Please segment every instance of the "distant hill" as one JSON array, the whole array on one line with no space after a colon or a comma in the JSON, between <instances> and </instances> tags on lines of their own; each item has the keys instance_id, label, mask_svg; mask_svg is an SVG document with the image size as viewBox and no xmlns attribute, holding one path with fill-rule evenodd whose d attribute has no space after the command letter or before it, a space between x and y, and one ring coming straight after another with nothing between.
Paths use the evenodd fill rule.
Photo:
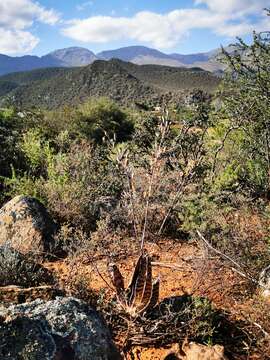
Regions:
<instances>
[{"instance_id":1,"label":"distant hill","mask_svg":"<svg viewBox=\"0 0 270 360\"><path fill-rule=\"evenodd\" d=\"M36 56L32 56L12 57L0 54L0 75L16 72L28 71L36 69L46 68L51 67L70 67L87 65L98 59L97 58L94 53L87 49L76 47L73 47L65 49L57 50L44 56L40 57Z\"/></svg>"},{"instance_id":2,"label":"distant hill","mask_svg":"<svg viewBox=\"0 0 270 360\"><path fill-rule=\"evenodd\" d=\"M115 58L125 61L128 61L133 63L142 65L149 64L153 64L169 66L182 67L199 67L203 69L208 71L219 72L220 70L224 70L224 66L217 61L217 56L220 52L220 49L215 49L211 51L203 53L198 53L185 55L181 54L166 54L161 52L157 50L146 47L140 46L131 46L129 47L125 47L114 50L106 51L97 54L98 57L105 60L109 60Z\"/></svg>"},{"instance_id":3,"label":"distant hill","mask_svg":"<svg viewBox=\"0 0 270 360\"><path fill-rule=\"evenodd\" d=\"M83 66L91 64L93 62L98 59L94 53L87 49L79 47L72 47L68 48L57 50L48 54L48 55L43 56L42 59L45 60L58 63L58 66L70 67Z\"/></svg>"},{"instance_id":4,"label":"distant hill","mask_svg":"<svg viewBox=\"0 0 270 360\"><path fill-rule=\"evenodd\" d=\"M212 92L216 87L219 81L217 78L210 73L205 71L200 68L188 68L180 67L180 68L168 66L154 65L137 65L129 62L117 61L120 66L139 80L163 91L167 91L176 92L182 90L191 90L199 87L207 92Z\"/></svg>"},{"instance_id":5,"label":"distant hill","mask_svg":"<svg viewBox=\"0 0 270 360\"><path fill-rule=\"evenodd\" d=\"M57 62L55 60L51 59L48 61L45 60L36 56L32 56L12 57L0 54L0 75L1 75L13 72L17 72L33 70L34 69L48 67L57 66Z\"/></svg>"},{"instance_id":6,"label":"distant hill","mask_svg":"<svg viewBox=\"0 0 270 360\"><path fill-rule=\"evenodd\" d=\"M171 58L170 56L161 52L157 50L142 46L131 46L129 47L125 47L114 50L104 51L96 55L101 59L106 60L110 60L114 58L133 63L141 65L150 64L173 66L179 67L184 65L176 59Z\"/></svg>"},{"instance_id":7,"label":"distant hill","mask_svg":"<svg viewBox=\"0 0 270 360\"><path fill-rule=\"evenodd\" d=\"M177 101L183 97L183 92L199 88L208 92L214 91L220 80L215 76L209 72L204 71L200 69L189 69L155 65L138 65L114 59L109 61L98 60L90 65L84 67L70 68L55 68L12 74L0 77L0 94L1 92L1 83L4 85L2 89L2 96L0 99L0 105L9 103L26 107L36 106L46 108L55 108L66 104L75 105L91 97L107 96L124 105L130 106L136 103L160 103L161 99L166 99L166 101Z\"/></svg>"},{"instance_id":8,"label":"distant hill","mask_svg":"<svg viewBox=\"0 0 270 360\"><path fill-rule=\"evenodd\" d=\"M191 65L197 62L204 62L208 61L210 57L208 54L209 53L201 53L184 55L182 54L172 53L174 54L170 54L170 57L186 65Z\"/></svg>"},{"instance_id":9,"label":"distant hill","mask_svg":"<svg viewBox=\"0 0 270 360\"><path fill-rule=\"evenodd\" d=\"M34 82L37 81L47 80L56 76L60 74L68 73L69 72L69 68L63 68L59 67L61 68L52 68L36 69L31 71L27 71L7 74L0 77L0 81L5 82L10 82L15 83L18 85L16 86L22 85L26 85Z\"/></svg>"},{"instance_id":10,"label":"distant hill","mask_svg":"<svg viewBox=\"0 0 270 360\"><path fill-rule=\"evenodd\" d=\"M224 68L216 59L216 57L220 50L215 50L205 53L191 54L187 55L177 54L166 54L157 50L142 46L131 46L113 50L104 51L96 55L91 51L87 49L79 47L73 47L57 50L41 57L35 56L12 57L0 54L0 75L16 72L26 71L43 68L56 67L75 67L88 65L99 59L104 60L110 60L114 58L121 60L130 62L141 65L149 64L180 67L200 67L205 70L209 71L218 72Z\"/></svg>"}]
</instances>

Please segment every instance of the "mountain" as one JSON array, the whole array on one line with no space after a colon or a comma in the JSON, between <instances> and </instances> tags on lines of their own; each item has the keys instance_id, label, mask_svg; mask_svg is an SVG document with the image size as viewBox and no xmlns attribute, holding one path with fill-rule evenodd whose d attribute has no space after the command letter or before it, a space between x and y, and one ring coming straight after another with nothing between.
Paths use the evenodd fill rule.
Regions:
<instances>
[{"instance_id":1,"label":"mountain","mask_svg":"<svg viewBox=\"0 0 270 360\"><path fill-rule=\"evenodd\" d=\"M71 67L82 66L91 64L93 62L98 59L94 53L87 49L79 47L69 47L71 48L66 48L54 51L42 57L41 59L46 60L49 62L54 62L58 64L58 66Z\"/></svg>"},{"instance_id":2,"label":"mountain","mask_svg":"<svg viewBox=\"0 0 270 360\"><path fill-rule=\"evenodd\" d=\"M54 61L56 60L51 59L47 61L42 58L40 58L36 56L32 56L12 57L0 54L0 75L9 73L14 72L28 71L31 70L38 68L50 67L54 66L58 66L58 63Z\"/></svg>"},{"instance_id":3,"label":"mountain","mask_svg":"<svg viewBox=\"0 0 270 360\"><path fill-rule=\"evenodd\" d=\"M85 66L90 64L99 59L104 60L110 60L114 58L125 61L131 62L135 64L144 65L148 64L169 66L178 67L200 67L205 70L219 73L217 72L224 70L224 66L218 62L216 58L220 50L216 49L210 52L184 55L180 54L166 54L160 51L150 48L142 46L130 46L112 50L104 51L95 55L94 53L87 49L79 47L72 47L57 50L41 57L35 56L12 57L0 54L0 75L15 72L27 71L40 68L59 67L68 67Z\"/></svg>"},{"instance_id":4,"label":"mountain","mask_svg":"<svg viewBox=\"0 0 270 360\"><path fill-rule=\"evenodd\" d=\"M179 103L184 93L197 88L210 92L215 90L220 80L212 74L197 68L189 69L155 65L138 65L114 59L108 61L98 60L88 66L72 68L51 68L7 75L0 77L0 92L2 96L0 100L0 105L10 104L26 107L36 106L50 109L65 105L76 105L92 97L107 96L123 105L130 106L135 103L146 104L160 104L161 101Z\"/></svg>"},{"instance_id":5,"label":"mountain","mask_svg":"<svg viewBox=\"0 0 270 360\"><path fill-rule=\"evenodd\" d=\"M125 47L114 50L104 51L97 54L97 57L104 60L110 60L114 58L130 62L141 65L150 64L163 65L180 67L184 65L178 60L173 58L166 54L154 49L142 46L132 46L128 47Z\"/></svg>"},{"instance_id":6,"label":"mountain","mask_svg":"<svg viewBox=\"0 0 270 360\"><path fill-rule=\"evenodd\" d=\"M183 64L188 65L192 65L195 63L200 62L204 62L208 61L211 57L209 53L201 53L184 55L182 54L172 53L174 54L170 54L169 56L174 59L181 62Z\"/></svg>"},{"instance_id":7,"label":"mountain","mask_svg":"<svg viewBox=\"0 0 270 360\"><path fill-rule=\"evenodd\" d=\"M48 54L41 57L36 56L32 56L12 57L0 54L0 75L16 72L28 71L36 69L52 67L70 67L87 65L98 59L97 58L94 53L89 50L83 48L77 47L70 47L72 48L60 49Z\"/></svg>"},{"instance_id":8,"label":"mountain","mask_svg":"<svg viewBox=\"0 0 270 360\"><path fill-rule=\"evenodd\" d=\"M187 55L172 53L174 54L166 54L154 49L149 48L141 46L131 46L129 47L125 47L114 50L104 51L97 54L97 58L98 57L105 60L109 60L115 58L141 65L150 64L155 64L168 66L181 67L199 67L207 71L210 71L218 73L224 70L224 66L217 61L217 57L220 52L220 49L215 49L211 51L203 53L187 54Z\"/></svg>"}]
</instances>

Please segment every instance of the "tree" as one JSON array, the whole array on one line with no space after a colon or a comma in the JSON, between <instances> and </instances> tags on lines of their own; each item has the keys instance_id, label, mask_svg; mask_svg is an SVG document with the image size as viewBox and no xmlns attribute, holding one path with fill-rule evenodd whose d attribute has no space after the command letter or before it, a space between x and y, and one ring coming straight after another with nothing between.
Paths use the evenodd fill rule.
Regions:
<instances>
[{"instance_id":1,"label":"tree","mask_svg":"<svg viewBox=\"0 0 270 360\"><path fill-rule=\"evenodd\" d=\"M270 97L270 31L258 33L254 32L252 44L248 45L242 39L238 39L238 43L233 45L234 52L229 52L223 49L223 57L226 64L228 65L223 86L221 93L223 105L222 110L222 116L229 120L228 125L228 129L238 133L238 159L241 163L241 171L239 174L239 179L243 184L248 185L250 190L258 195L262 195L270 196Z\"/></svg>"}]
</instances>

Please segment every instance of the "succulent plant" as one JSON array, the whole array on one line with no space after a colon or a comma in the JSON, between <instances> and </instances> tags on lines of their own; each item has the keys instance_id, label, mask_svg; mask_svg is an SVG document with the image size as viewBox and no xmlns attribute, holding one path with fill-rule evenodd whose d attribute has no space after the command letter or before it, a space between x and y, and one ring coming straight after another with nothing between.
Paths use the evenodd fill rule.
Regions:
<instances>
[{"instance_id":1,"label":"succulent plant","mask_svg":"<svg viewBox=\"0 0 270 360\"><path fill-rule=\"evenodd\" d=\"M111 279L116 292L117 300L119 304L124 310L126 312L132 316L136 316L140 315L154 307L157 303L159 298L159 287L160 283L159 278L153 281L151 259L149 255L146 252L141 254L137 261L129 286L125 289L123 276L115 263L109 264L108 268Z\"/></svg>"}]
</instances>

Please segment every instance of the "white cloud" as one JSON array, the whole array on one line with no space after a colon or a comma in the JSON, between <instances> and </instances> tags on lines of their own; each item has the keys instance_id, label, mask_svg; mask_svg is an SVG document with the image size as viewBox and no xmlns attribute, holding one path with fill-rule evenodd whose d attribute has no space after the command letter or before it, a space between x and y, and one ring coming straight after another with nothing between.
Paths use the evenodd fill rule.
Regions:
<instances>
[{"instance_id":1,"label":"white cloud","mask_svg":"<svg viewBox=\"0 0 270 360\"><path fill-rule=\"evenodd\" d=\"M270 5L270 1L268 0L196 0L195 4L206 4L208 8L212 11L219 13L232 14L240 15L249 14L260 11L264 8Z\"/></svg>"},{"instance_id":2,"label":"white cloud","mask_svg":"<svg viewBox=\"0 0 270 360\"><path fill-rule=\"evenodd\" d=\"M53 25L59 21L59 14L52 9L46 9L37 2L30 0L0 0L0 53L12 54L29 52L36 46L39 41L39 39L32 34L30 30L35 21L46 24Z\"/></svg>"},{"instance_id":3,"label":"white cloud","mask_svg":"<svg viewBox=\"0 0 270 360\"><path fill-rule=\"evenodd\" d=\"M83 11L85 8L93 6L94 2L92 1L87 1L85 2L84 2L80 4L77 5L76 8L78 11Z\"/></svg>"},{"instance_id":4,"label":"white cloud","mask_svg":"<svg viewBox=\"0 0 270 360\"><path fill-rule=\"evenodd\" d=\"M270 26L270 20L266 15L261 13L263 7L262 2L268 1L270 6L270 0L225 0L197 0L195 4L203 3L208 6L204 8L178 9L165 14L160 14L147 11L140 12L131 17L94 16L84 19L76 19L70 22L62 31L64 35L78 41L89 43L105 43L114 41L131 40L151 45L160 48L170 48L178 44L181 40L187 36L192 29L208 29L219 35L231 37L242 36L250 32L255 29L261 30L263 26ZM256 20L250 21L250 12L257 10L254 14L259 18Z\"/></svg>"},{"instance_id":5,"label":"white cloud","mask_svg":"<svg viewBox=\"0 0 270 360\"><path fill-rule=\"evenodd\" d=\"M29 52L38 44L39 40L29 32L26 31L16 30L15 31L2 29L0 27L0 52L6 54L27 53Z\"/></svg>"}]
</instances>

